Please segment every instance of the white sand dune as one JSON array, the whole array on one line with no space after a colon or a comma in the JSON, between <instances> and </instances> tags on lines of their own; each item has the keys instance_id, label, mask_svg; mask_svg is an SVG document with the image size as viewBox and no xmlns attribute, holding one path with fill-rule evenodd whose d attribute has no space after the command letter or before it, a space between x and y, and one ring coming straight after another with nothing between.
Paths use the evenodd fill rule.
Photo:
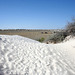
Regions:
<instances>
[{"instance_id":1,"label":"white sand dune","mask_svg":"<svg viewBox=\"0 0 75 75\"><path fill-rule=\"evenodd\" d=\"M68 41L63 43L57 44L53 45L55 44L48 44L40 43L36 41L23 37L15 35L16 36L0 35L0 75L75 75L75 39L71 39Z\"/></svg>"}]
</instances>

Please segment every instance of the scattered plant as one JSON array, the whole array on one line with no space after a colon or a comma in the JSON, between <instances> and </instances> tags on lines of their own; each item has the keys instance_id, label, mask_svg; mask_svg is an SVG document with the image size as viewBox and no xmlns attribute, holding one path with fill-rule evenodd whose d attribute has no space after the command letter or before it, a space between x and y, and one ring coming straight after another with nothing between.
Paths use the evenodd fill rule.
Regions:
<instances>
[{"instance_id":1,"label":"scattered plant","mask_svg":"<svg viewBox=\"0 0 75 75\"><path fill-rule=\"evenodd\" d=\"M42 36L42 38L37 41L42 42L45 40Z\"/></svg>"}]
</instances>

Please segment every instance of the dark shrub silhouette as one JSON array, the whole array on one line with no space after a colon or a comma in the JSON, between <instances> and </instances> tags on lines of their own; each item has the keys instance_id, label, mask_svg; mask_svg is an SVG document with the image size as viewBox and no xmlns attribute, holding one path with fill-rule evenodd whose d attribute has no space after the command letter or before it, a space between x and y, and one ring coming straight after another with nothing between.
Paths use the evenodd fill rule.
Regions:
<instances>
[{"instance_id":1,"label":"dark shrub silhouette","mask_svg":"<svg viewBox=\"0 0 75 75\"><path fill-rule=\"evenodd\" d=\"M73 22L69 23L68 24L66 27L66 31L68 35L75 35L75 19Z\"/></svg>"}]
</instances>

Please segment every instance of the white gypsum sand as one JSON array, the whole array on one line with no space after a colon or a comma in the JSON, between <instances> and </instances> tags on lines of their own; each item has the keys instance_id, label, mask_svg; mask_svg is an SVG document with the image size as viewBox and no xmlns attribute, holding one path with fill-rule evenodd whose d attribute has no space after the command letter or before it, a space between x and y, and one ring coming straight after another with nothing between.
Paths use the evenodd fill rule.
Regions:
<instances>
[{"instance_id":1,"label":"white gypsum sand","mask_svg":"<svg viewBox=\"0 0 75 75\"><path fill-rule=\"evenodd\" d=\"M68 41L63 43L55 44L56 45L52 44L48 44L40 43L36 41L23 37L15 35L16 36L0 35L0 75L75 75L75 39L71 39Z\"/></svg>"}]
</instances>

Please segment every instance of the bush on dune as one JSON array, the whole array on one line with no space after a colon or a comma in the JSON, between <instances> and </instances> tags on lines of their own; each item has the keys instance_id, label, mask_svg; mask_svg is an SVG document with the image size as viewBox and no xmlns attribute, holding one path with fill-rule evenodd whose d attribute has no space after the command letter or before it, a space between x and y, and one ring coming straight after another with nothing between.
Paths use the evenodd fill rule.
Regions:
<instances>
[{"instance_id":1,"label":"bush on dune","mask_svg":"<svg viewBox=\"0 0 75 75\"><path fill-rule=\"evenodd\" d=\"M73 22L69 23L68 24L66 27L66 31L68 35L74 35L75 37L75 20L74 18Z\"/></svg>"},{"instance_id":2,"label":"bush on dune","mask_svg":"<svg viewBox=\"0 0 75 75\"><path fill-rule=\"evenodd\" d=\"M65 32L60 32L52 34L49 40L50 41L53 43L57 43L63 41L67 35Z\"/></svg>"},{"instance_id":3,"label":"bush on dune","mask_svg":"<svg viewBox=\"0 0 75 75\"><path fill-rule=\"evenodd\" d=\"M52 34L50 37L49 41L53 43L58 43L63 41L66 37L71 35L74 36L75 36L75 19L73 19L73 22L69 22L66 26L66 28L64 29L65 30L57 33Z\"/></svg>"}]
</instances>

